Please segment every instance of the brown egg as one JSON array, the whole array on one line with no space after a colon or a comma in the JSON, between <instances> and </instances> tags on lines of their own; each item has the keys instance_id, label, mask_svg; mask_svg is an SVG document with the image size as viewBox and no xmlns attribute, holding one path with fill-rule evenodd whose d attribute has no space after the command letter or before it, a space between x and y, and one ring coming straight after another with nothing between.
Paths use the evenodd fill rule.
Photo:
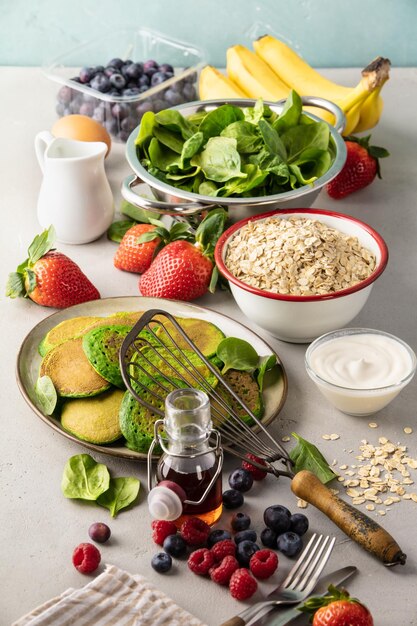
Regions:
<instances>
[{"instance_id":1,"label":"brown egg","mask_svg":"<svg viewBox=\"0 0 417 626\"><path fill-rule=\"evenodd\" d=\"M90 141L94 142L99 141L106 143L108 147L106 155L107 157L111 148L111 139L109 134L105 128L98 122L87 116L78 114L72 114L59 118L54 124L51 131L54 136L81 141Z\"/></svg>"}]
</instances>

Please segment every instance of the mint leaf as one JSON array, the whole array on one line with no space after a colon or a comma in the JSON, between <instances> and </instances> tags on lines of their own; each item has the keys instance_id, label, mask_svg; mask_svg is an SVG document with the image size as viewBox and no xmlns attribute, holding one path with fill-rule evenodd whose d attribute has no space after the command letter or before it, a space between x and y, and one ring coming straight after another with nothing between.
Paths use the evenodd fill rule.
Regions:
<instances>
[{"instance_id":1,"label":"mint leaf","mask_svg":"<svg viewBox=\"0 0 417 626\"><path fill-rule=\"evenodd\" d=\"M45 375L37 379L35 387L35 393L40 405L42 410L45 415L52 415L55 409L57 402L57 393L53 383L50 377Z\"/></svg>"},{"instance_id":2,"label":"mint leaf","mask_svg":"<svg viewBox=\"0 0 417 626\"><path fill-rule=\"evenodd\" d=\"M297 473L302 470L308 470L315 474L318 479L324 484L328 483L337 476L330 468L328 463L316 446L295 433L291 435L296 439L298 443L290 452L290 457L294 464L294 472Z\"/></svg>"}]
</instances>

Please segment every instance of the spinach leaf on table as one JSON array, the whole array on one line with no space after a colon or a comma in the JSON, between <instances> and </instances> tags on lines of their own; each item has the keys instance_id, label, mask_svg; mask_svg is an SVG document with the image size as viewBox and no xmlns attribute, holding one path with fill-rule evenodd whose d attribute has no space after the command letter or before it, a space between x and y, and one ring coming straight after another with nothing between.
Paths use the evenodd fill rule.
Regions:
<instances>
[{"instance_id":1,"label":"spinach leaf on table","mask_svg":"<svg viewBox=\"0 0 417 626\"><path fill-rule=\"evenodd\" d=\"M133 477L118 477L114 478L111 478L109 488L97 498L97 503L102 506L109 509L111 516L115 517L120 510L128 506L135 501L138 495L140 486L140 481Z\"/></svg>"},{"instance_id":2,"label":"spinach leaf on table","mask_svg":"<svg viewBox=\"0 0 417 626\"><path fill-rule=\"evenodd\" d=\"M77 498L94 501L104 492L109 488L110 479L110 475L106 466L98 463L88 454L80 454L71 457L67 462L65 466L61 486L63 494L68 498Z\"/></svg>"},{"instance_id":3,"label":"spinach leaf on table","mask_svg":"<svg viewBox=\"0 0 417 626\"><path fill-rule=\"evenodd\" d=\"M338 476L332 471L328 463L316 446L295 433L291 435L297 440L297 444L290 452L290 457L294 464L294 472L296 473L302 470L308 470L315 474L324 485Z\"/></svg>"}]
</instances>

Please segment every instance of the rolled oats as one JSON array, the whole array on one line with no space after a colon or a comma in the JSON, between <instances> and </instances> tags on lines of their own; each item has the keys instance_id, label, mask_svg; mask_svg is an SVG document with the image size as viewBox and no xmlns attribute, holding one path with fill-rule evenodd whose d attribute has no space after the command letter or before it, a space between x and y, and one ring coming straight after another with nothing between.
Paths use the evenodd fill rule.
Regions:
<instances>
[{"instance_id":1,"label":"rolled oats","mask_svg":"<svg viewBox=\"0 0 417 626\"><path fill-rule=\"evenodd\" d=\"M314 295L324 295L349 288L369 277L376 267L376 257L367 249L363 248L356 237L342 233L317 220L293 217L288 219L278 218L269 218L262 221L256 220L249 222L233 237L228 245L225 262L226 266L235 277L252 287L278 294L303 296Z\"/></svg>"}]
</instances>

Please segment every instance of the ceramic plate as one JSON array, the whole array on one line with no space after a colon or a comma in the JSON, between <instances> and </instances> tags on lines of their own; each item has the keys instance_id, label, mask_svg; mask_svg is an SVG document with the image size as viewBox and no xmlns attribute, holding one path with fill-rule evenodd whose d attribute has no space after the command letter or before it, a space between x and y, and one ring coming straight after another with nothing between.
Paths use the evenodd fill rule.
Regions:
<instances>
[{"instance_id":1,"label":"ceramic plate","mask_svg":"<svg viewBox=\"0 0 417 626\"><path fill-rule=\"evenodd\" d=\"M35 326L23 341L17 359L17 379L20 390L30 407L44 422L64 436L91 450L122 458L144 461L148 455L130 450L120 442L108 445L98 445L81 441L63 429L59 420L43 413L37 400L34 391L41 361L37 346L47 332L62 321L77 316L104 316L123 311L143 311L153 309L162 309L176 316L199 318L214 323L228 336L238 337L247 341L262 355L274 353L272 349L263 339L246 327L229 317L209 309L182 302L142 297L118 297L97 300L70 307L53 314ZM275 352L281 372L274 384L264 388L265 413L262 421L267 426L276 418L283 406L287 395L287 377L279 356Z\"/></svg>"}]
</instances>

